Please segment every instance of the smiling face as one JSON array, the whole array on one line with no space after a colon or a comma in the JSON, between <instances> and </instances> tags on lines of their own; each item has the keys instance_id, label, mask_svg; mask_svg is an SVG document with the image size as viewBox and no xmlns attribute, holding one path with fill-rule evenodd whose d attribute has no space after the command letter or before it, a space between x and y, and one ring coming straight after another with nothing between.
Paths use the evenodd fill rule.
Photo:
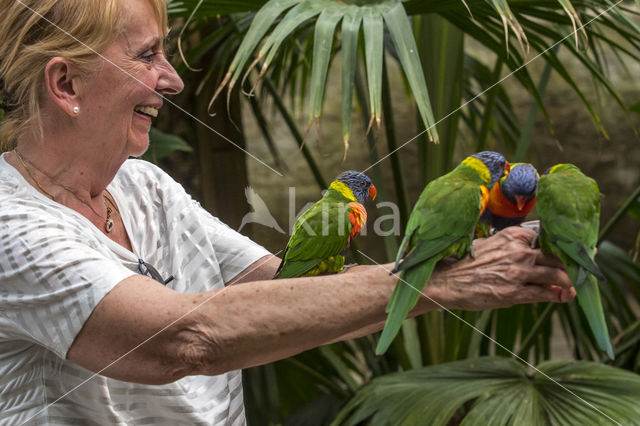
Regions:
<instances>
[{"instance_id":1,"label":"smiling face","mask_svg":"<svg viewBox=\"0 0 640 426\"><path fill-rule=\"evenodd\" d=\"M122 7L122 30L101 54L96 71L81 78L80 113L85 125L90 126L102 152L111 152L119 156L140 156L148 149L151 119L162 105L162 95L178 94L183 88L182 81L164 55L163 46L163 36L150 5L146 0L127 0Z\"/></svg>"}]
</instances>

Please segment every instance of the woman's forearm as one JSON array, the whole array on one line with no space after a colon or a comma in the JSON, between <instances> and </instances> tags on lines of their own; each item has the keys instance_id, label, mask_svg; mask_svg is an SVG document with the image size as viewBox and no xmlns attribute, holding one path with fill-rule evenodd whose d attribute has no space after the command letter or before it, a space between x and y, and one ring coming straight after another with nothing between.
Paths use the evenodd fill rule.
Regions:
<instances>
[{"instance_id":1,"label":"woman's forearm","mask_svg":"<svg viewBox=\"0 0 640 426\"><path fill-rule=\"evenodd\" d=\"M389 275L388 269L380 266L361 266L344 274L307 278L283 279L266 282L253 282L195 296L194 303L200 303L209 298L193 317L198 324L198 333L192 337L200 350L191 352L196 357L190 361L201 368L195 374L214 374L233 369L249 367L281 359L329 342L374 324L382 323L385 318L385 308L398 278ZM425 312L435 307L423 298L416 310L420 312Z\"/></svg>"},{"instance_id":2,"label":"woman's forearm","mask_svg":"<svg viewBox=\"0 0 640 426\"><path fill-rule=\"evenodd\" d=\"M214 298L197 311L198 322L202 327L197 339L200 349L193 360L200 374L213 374L231 369L250 367L287 357L322 344L364 335L381 328L386 318L385 309L398 278L389 274L393 264L372 266L358 266L343 274L315 277L252 282L218 291L195 296L198 303L208 297ZM530 248L529 244L534 235L531 231L515 227L487 239L474 242L475 259L468 257L451 264L442 263L434 272L411 315L415 316L438 308L476 310L506 307L516 304L548 301L563 302L571 300L576 295L565 272L553 260Z\"/></svg>"}]
</instances>

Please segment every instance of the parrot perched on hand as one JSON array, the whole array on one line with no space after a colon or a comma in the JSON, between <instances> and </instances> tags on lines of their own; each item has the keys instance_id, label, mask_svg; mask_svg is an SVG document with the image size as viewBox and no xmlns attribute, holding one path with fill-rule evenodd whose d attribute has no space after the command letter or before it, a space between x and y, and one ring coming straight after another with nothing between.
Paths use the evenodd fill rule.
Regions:
<instances>
[{"instance_id":1,"label":"parrot perched on hand","mask_svg":"<svg viewBox=\"0 0 640 426\"><path fill-rule=\"evenodd\" d=\"M388 316L375 353L379 355L386 351L400 329L403 321L409 312L416 304L438 261L446 257L454 254L461 258L471 251L471 243L475 227L489 200L489 190L502 176L508 164L500 153L489 151L483 151L466 158L452 171L431 182L426 186L415 205L408 221L404 237L397 254L394 273L400 271L401 275L388 304L386 310Z\"/></svg>"},{"instance_id":2,"label":"parrot perched on hand","mask_svg":"<svg viewBox=\"0 0 640 426\"><path fill-rule=\"evenodd\" d=\"M317 275L323 273L338 273L344 268L344 257L341 253L349 246L351 241L360 233L366 222L367 214L364 205L367 198L375 199L377 192L371 181L364 173L356 171L346 171L337 176L321 199L314 204L300 216L294 225L292 233L284 252L282 261L274 277L275 279Z\"/></svg>"},{"instance_id":3,"label":"parrot perched on hand","mask_svg":"<svg viewBox=\"0 0 640 426\"><path fill-rule=\"evenodd\" d=\"M614 356L599 294L598 280L605 280L594 260L599 228L600 196L596 181L584 175L579 168L571 164L559 164L552 167L540 177L537 192L537 212L540 218L540 232L539 241L542 252L555 254L562 262L576 290L578 301L587 319L598 345L612 360Z\"/></svg>"},{"instance_id":4,"label":"parrot perched on hand","mask_svg":"<svg viewBox=\"0 0 640 426\"><path fill-rule=\"evenodd\" d=\"M496 230L500 230L510 226L520 225L526 216L534 207L536 203L536 192L539 176L536 169L530 164L524 163L513 163L507 173L493 187L490 192L489 202L486 209L481 218L481 222L486 223Z\"/></svg>"}]
</instances>

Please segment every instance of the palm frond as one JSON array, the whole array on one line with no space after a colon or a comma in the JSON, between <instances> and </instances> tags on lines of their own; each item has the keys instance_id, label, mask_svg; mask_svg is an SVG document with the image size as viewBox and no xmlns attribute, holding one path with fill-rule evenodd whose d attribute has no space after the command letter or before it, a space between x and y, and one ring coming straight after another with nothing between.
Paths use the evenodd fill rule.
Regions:
<instances>
[{"instance_id":1,"label":"palm frond","mask_svg":"<svg viewBox=\"0 0 640 426\"><path fill-rule=\"evenodd\" d=\"M561 425L618 423L632 424L640 417L640 375L602 364L584 361L558 361L541 363L532 374L524 364L508 358L483 357L427 367L377 378L359 390L334 421L333 425L356 425L362 423L376 426L421 424L426 420L432 425L446 425L456 413L463 417L460 425L484 425L553 424Z\"/></svg>"},{"instance_id":2,"label":"palm frond","mask_svg":"<svg viewBox=\"0 0 640 426\"><path fill-rule=\"evenodd\" d=\"M331 47L337 25L342 20L343 41L345 48L343 67L343 84L353 87L355 53L361 26L363 36L370 110L369 129L374 122L379 126L381 118L381 86L384 27L388 30L397 52L425 126L432 140L438 141L428 93L409 21L401 2L397 0L366 1L355 4L326 0L271 0L258 12L224 79L212 96L212 103L226 85L231 91L244 69L245 77L255 66L260 65L260 79L271 66L274 58L283 47L283 43L303 24L317 16L310 90L310 121L320 118L328 65L332 51ZM343 136L346 148L350 135L350 120L352 92L345 89L343 96ZM262 42L254 61L246 67L247 62ZM271 27L271 33L266 35Z\"/></svg>"}]
</instances>

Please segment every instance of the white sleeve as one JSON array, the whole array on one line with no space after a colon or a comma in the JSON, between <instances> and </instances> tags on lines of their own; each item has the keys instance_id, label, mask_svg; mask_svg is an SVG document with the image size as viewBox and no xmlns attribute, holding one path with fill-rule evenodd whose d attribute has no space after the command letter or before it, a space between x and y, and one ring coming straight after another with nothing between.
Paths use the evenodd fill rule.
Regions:
<instances>
[{"instance_id":1,"label":"white sleeve","mask_svg":"<svg viewBox=\"0 0 640 426\"><path fill-rule=\"evenodd\" d=\"M212 242L220 267L220 271L225 283L229 282L253 263L265 256L270 254L270 252L247 237L235 231L218 219L210 214L196 203L194 203L203 222L206 226L209 237Z\"/></svg>"},{"instance_id":2,"label":"white sleeve","mask_svg":"<svg viewBox=\"0 0 640 426\"><path fill-rule=\"evenodd\" d=\"M136 273L114 259L110 259L89 245L86 238L71 234L47 219L23 212L14 214L3 214L0 227L2 258L0 262L0 316L5 326L0 332L5 337L32 341L47 348L63 358L92 311L107 293L124 279Z\"/></svg>"},{"instance_id":3,"label":"white sleeve","mask_svg":"<svg viewBox=\"0 0 640 426\"><path fill-rule=\"evenodd\" d=\"M227 283L252 264L270 252L247 237L235 231L207 211L185 191L183 187L170 176L155 165L138 160L128 161L145 170L146 178L153 183L164 204L163 212L168 215L167 222L172 223L179 222L181 228L180 232L200 242L200 244L211 244L212 251L210 260L218 263L223 282ZM195 233L205 232L207 238L194 238ZM199 252L204 254L209 252L200 246Z\"/></svg>"}]
</instances>

